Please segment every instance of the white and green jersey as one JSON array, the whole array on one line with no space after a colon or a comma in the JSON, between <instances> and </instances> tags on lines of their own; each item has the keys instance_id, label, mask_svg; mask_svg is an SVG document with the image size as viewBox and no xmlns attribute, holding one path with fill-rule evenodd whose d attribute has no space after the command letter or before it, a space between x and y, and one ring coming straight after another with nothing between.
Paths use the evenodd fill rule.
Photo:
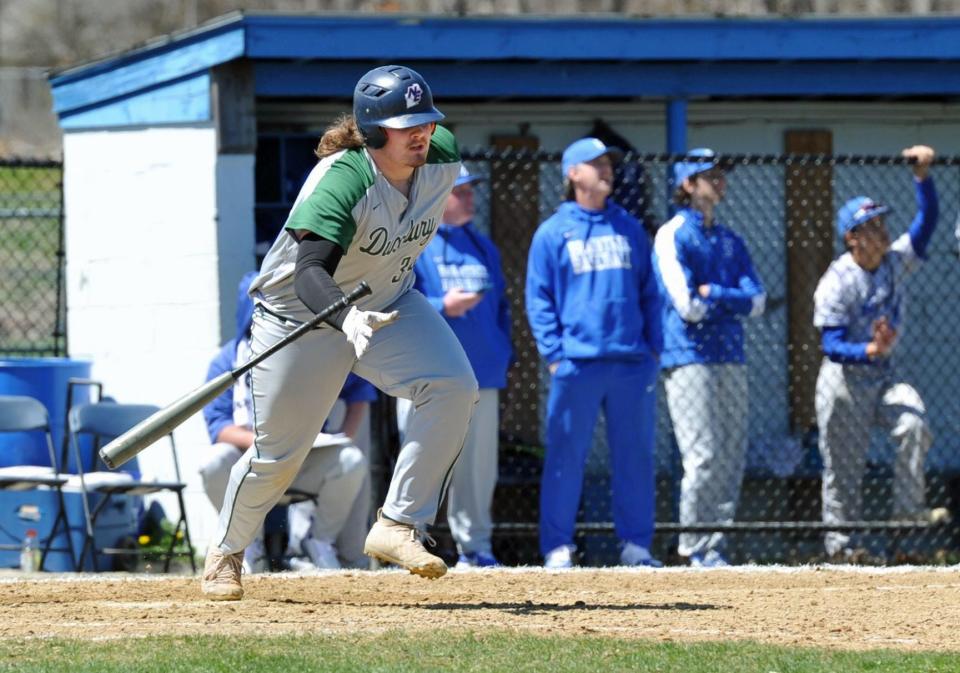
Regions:
<instances>
[{"instance_id":1,"label":"white and green jersey","mask_svg":"<svg viewBox=\"0 0 960 673\"><path fill-rule=\"evenodd\" d=\"M438 125L431 141L426 164L414 170L409 199L405 197L386 180L365 148L343 150L321 160L308 176L285 223L285 230L307 230L338 244L345 251L333 279L345 292L349 292L363 279L371 286L372 294L358 302L358 307L367 310L384 310L413 285L413 265L436 232L449 194L459 173L460 157L455 137L447 130ZM298 321L308 321L314 313L297 298L294 288L294 270L299 243L286 231L281 231L263 262L260 274L251 285L250 292L270 310Z\"/></svg>"}]
</instances>

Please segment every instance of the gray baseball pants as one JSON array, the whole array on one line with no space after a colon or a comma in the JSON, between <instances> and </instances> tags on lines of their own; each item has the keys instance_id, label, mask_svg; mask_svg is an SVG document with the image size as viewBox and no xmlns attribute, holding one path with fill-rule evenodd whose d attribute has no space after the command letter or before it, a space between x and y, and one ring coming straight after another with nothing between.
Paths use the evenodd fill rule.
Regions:
<instances>
[{"instance_id":1,"label":"gray baseball pants","mask_svg":"<svg viewBox=\"0 0 960 673\"><path fill-rule=\"evenodd\" d=\"M371 525L372 497L372 488L370 470L370 437L369 408L366 408L357 435L354 439L357 447L362 453L367 467L363 471L361 484L353 506L336 540L335 546L343 568L367 569L370 567L370 558L363 554L364 541Z\"/></svg>"},{"instance_id":2,"label":"gray baseball pants","mask_svg":"<svg viewBox=\"0 0 960 673\"><path fill-rule=\"evenodd\" d=\"M470 425L463 449L454 469L447 500L447 517L451 532L459 553L492 553L491 543L492 527L491 509L498 475L499 390L494 388L484 388L479 390L479 401ZM413 406L407 399L397 401L398 426L402 442Z\"/></svg>"},{"instance_id":3,"label":"gray baseball pants","mask_svg":"<svg viewBox=\"0 0 960 673\"><path fill-rule=\"evenodd\" d=\"M417 411L410 422L383 508L384 514L393 520L420 527L433 523L454 464L460 452L477 399L477 384L468 360L451 328L419 292L409 291L383 311L398 310L398 320L375 332L362 359L357 360L352 346L341 332L327 327L313 331L285 347L253 369L251 381L256 437L254 447L233 466L214 542L224 554L240 552L251 542L267 513L291 484L351 370L392 396L411 399ZM257 309L254 316L251 345L253 354L258 354L297 327Z\"/></svg>"},{"instance_id":4,"label":"gray baseball pants","mask_svg":"<svg viewBox=\"0 0 960 673\"><path fill-rule=\"evenodd\" d=\"M298 549L301 541L310 536L331 542L340 535L354 506L362 485L367 466L362 452L354 446L312 448L290 488L317 496L316 502L306 501L290 505L288 515L288 525L291 548ZM209 458L199 469L205 492L215 508L221 508L234 464L244 455L233 445L228 443L217 443L211 447Z\"/></svg>"},{"instance_id":5,"label":"gray baseball pants","mask_svg":"<svg viewBox=\"0 0 960 673\"><path fill-rule=\"evenodd\" d=\"M747 441L746 424L748 405L746 367L740 364L691 364L668 370L665 376L665 387L668 405L683 466L680 501L680 524L728 523L734 520L746 458ZM708 533L684 533L679 536L678 553L684 556L703 554L711 550L723 552L725 537L722 532Z\"/></svg>"},{"instance_id":6,"label":"gray baseball pants","mask_svg":"<svg viewBox=\"0 0 960 673\"><path fill-rule=\"evenodd\" d=\"M892 518L914 518L923 512L925 505L925 484L924 463L932 441L923 402L918 392L909 384L892 382L888 374L872 366L839 364L824 358L816 383L816 411L819 430L819 447L824 463L822 486L822 514L825 524L861 520L863 496L862 484L873 426L879 426L887 431L896 448L893 476ZM850 535L830 531L825 537L825 551L832 556L850 545Z\"/></svg>"}]
</instances>

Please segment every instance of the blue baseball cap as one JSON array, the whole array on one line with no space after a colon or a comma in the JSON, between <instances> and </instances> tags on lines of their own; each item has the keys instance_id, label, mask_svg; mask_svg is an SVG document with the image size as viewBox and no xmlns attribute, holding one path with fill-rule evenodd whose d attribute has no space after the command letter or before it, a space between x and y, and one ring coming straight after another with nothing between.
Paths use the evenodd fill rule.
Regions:
<instances>
[{"instance_id":1,"label":"blue baseball cap","mask_svg":"<svg viewBox=\"0 0 960 673\"><path fill-rule=\"evenodd\" d=\"M681 161L674 164L673 169L674 183L678 186L687 178L692 177L700 173L705 172L719 165L714 151L708 148L695 148L686 153L687 158L698 158L703 159L698 161Z\"/></svg>"},{"instance_id":2,"label":"blue baseball cap","mask_svg":"<svg viewBox=\"0 0 960 673\"><path fill-rule=\"evenodd\" d=\"M607 146L597 138L587 137L571 143L564 151L562 157L562 174L565 179L571 167L578 164L588 162L606 154L610 156L614 163L619 162L623 157L623 153L618 147Z\"/></svg>"},{"instance_id":3,"label":"blue baseball cap","mask_svg":"<svg viewBox=\"0 0 960 673\"><path fill-rule=\"evenodd\" d=\"M889 206L876 203L867 196L858 196L847 201L839 210L837 214L837 234L841 239L849 231L873 218L891 211Z\"/></svg>"},{"instance_id":4,"label":"blue baseball cap","mask_svg":"<svg viewBox=\"0 0 960 673\"><path fill-rule=\"evenodd\" d=\"M466 167L461 164L459 175L455 181L454 187L466 184L471 184L483 181L487 178L483 176L470 174Z\"/></svg>"}]
</instances>

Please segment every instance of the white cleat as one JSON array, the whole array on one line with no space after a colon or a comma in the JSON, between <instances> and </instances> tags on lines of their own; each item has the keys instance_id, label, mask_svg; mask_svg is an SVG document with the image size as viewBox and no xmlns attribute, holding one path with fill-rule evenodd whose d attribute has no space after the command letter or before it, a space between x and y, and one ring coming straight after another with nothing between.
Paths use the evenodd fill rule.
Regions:
<instances>
[{"instance_id":1,"label":"white cleat","mask_svg":"<svg viewBox=\"0 0 960 673\"><path fill-rule=\"evenodd\" d=\"M442 577L447 571L447 566L441 558L427 551L423 544L422 539L432 542L430 537L413 526L394 521L384 516L381 509L377 515L377 520L368 534L364 547L365 554L385 563L397 565L407 569L410 573L431 579Z\"/></svg>"},{"instance_id":2,"label":"white cleat","mask_svg":"<svg viewBox=\"0 0 960 673\"><path fill-rule=\"evenodd\" d=\"M304 552L310 560L314 567L321 570L331 570L340 569L341 565L337 556L336 550L331 542L312 538L304 540L301 544Z\"/></svg>"},{"instance_id":3,"label":"white cleat","mask_svg":"<svg viewBox=\"0 0 960 673\"><path fill-rule=\"evenodd\" d=\"M574 545L562 545L549 551L545 556L544 567L548 569L558 569L573 568L574 566L572 555L576 548Z\"/></svg>"},{"instance_id":4,"label":"white cleat","mask_svg":"<svg viewBox=\"0 0 960 673\"><path fill-rule=\"evenodd\" d=\"M240 579L242 570L242 562L243 552L224 555L218 548L212 547L208 551L201 583L201 592L208 598L212 600L240 600L244 594Z\"/></svg>"}]
</instances>

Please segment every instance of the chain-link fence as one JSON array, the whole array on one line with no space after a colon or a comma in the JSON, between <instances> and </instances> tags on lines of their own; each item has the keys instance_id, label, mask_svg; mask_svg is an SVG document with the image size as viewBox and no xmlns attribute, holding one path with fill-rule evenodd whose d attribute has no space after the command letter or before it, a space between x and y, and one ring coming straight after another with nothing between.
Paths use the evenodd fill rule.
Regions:
<instances>
[{"instance_id":1,"label":"chain-link fence","mask_svg":"<svg viewBox=\"0 0 960 673\"><path fill-rule=\"evenodd\" d=\"M63 225L62 208L62 163L52 161L0 160L0 285L0 356L66 356Z\"/></svg>"},{"instance_id":2,"label":"chain-link fence","mask_svg":"<svg viewBox=\"0 0 960 673\"><path fill-rule=\"evenodd\" d=\"M927 525L924 512L898 513L894 504L912 479L926 478L926 508L944 507L957 512L960 486L959 396L953 394L960 359L952 346L953 333L960 329L960 264L954 231L960 202L960 158L939 158L931 170L939 195L939 225L927 249L927 261L903 283L910 302L900 325L892 368L893 380L911 383L922 397L933 440L925 460L898 461L895 441L909 446L903 425L920 406L884 406L874 414L877 392L862 392L876 425L868 428L851 416L849 431L870 438L866 460L858 463L853 447L834 446L835 473L847 475L842 496L850 502L841 520L822 523L821 484L824 467L818 444L817 380L822 358L819 330L813 326L813 294L828 265L844 251L834 232L836 211L849 197L864 194L893 207L886 220L892 240L907 230L917 208L911 169L902 158L877 156L747 155L724 157L733 167L717 217L742 237L767 293L766 311L761 317L743 319L748 388L747 449L741 492L732 521L680 521L682 465L660 376L656 431L657 525L653 554L668 563L684 563L677 553L678 534L687 531L726 532L726 553L733 562L796 563L824 561L824 536L830 530L851 534L846 553L873 562L956 560L958 529L952 524ZM501 395L500 472L494 504L494 551L504 564L540 563L537 539L540 476L544 453L544 416L550 378L539 356L527 323L524 302L527 256L533 233L564 198L558 154L512 150L464 152L469 169L490 179L476 186L477 226L490 234L500 250L512 308L515 361ZM602 413L588 460L575 540L582 564L615 564L619 557L619 544L612 525L609 457ZM665 155L628 155L621 164L614 198L643 222L651 238L672 213L670 168L680 157ZM440 540L453 555L440 517ZM735 409L737 399L720 400L721 408ZM862 495L852 485L862 475Z\"/></svg>"},{"instance_id":3,"label":"chain-link fence","mask_svg":"<svg viewBox=\"0 0 960 673\"><path fill-rule=\"evenodd\" d=\"M917 209L910 168L900 157L783 155L724 156L734 167L717 218L742 236L768 296L764 315L744 320L748 394L746 466L732 522L680 522L682 464L662 384L658 396L656 439L657 493L655 555L669 563L681 563L676 544L681 531L726 532L728 556L735 562L801 562L825 560L824 536L829 530L855 534L848 547L867 561L957 561L960 528L954 523L929 525L916 512L907 519L895 510L908 479L925 476L926 506L960 513L960 397L952 393L960 360L952 346L960 321L960 270L955 229L960 226L960 157L939 158L931 170L939 196L939 224L927 249L927 261L897 289L909 297L891 367L893 380L909 382L919 393L933 440L923 463L898 460L898 445L909 446L909 415L920 406L899 401L868 417L879 422L869 428L852 418L847 429L870 438L865 461L858 463L847 445L834 448L838 470L862 476L862 493L846 484L863 509L853 509L842 522L822 523L821 485L825 465L818 445L817 378L821 368L820 332L813 326L813 293L827 266L844 251L834 231L836 210L851 196L865 194L893 208L886 220L892 239L906 231ZM538 151L485 149L464 153L470 170L489 178L476 186L477 226L491 235L500 251L512 309L515 361L501 395L500 472L494 504L494 550L504 564L540 563L537 541L540 479L544 455L543 426L550 378L539 356L526 319L524 297L528 248L536 227L552 214L564 197L558 155ZM63 262L62 165L56 162L0 161L0 356L63 356L66 352ZM620 547L612 526L610 468L602 413L587 463L576 538L581 564L603 565L617 562ZM621 164L614 199L634 214L652 237L671 214L669 169L680 156L628 155ZM379 409L380 437L394 436L392 407ZM441 524L439 537L448 556L453 551ZM391 468L384 464L377 474L385 481ZM736 401L719 400L733 409Z\"/></svg>"}]
</instances>

